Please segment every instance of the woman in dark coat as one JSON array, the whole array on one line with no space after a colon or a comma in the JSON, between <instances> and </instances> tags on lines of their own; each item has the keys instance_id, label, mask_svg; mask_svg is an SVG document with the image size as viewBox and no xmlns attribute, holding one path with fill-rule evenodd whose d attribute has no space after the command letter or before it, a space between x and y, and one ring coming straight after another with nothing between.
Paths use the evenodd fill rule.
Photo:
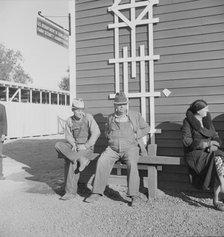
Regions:
<instances>
[{"instance_id":1,"label":"woman in dark coat","mask_svg":"<svg viewBox=\"0 0 224 237\"><path fill-rule=\"evenodd\" d=\"M213 188L214 192L213 203L216 209L224 211L224 203L219 201L219 194L220 192L224 193L224 152L220 150L220 140L217 132L215 131L210 114L208 111L208 107L207 103L203 100L197 100L191 104L186 113L186 117L183 122L182 131L182 139L184 147L184 153L186 161L189 167L189 171L192 176L192 184L198 188L208 189Z\"/></svg>"}]
</instances>

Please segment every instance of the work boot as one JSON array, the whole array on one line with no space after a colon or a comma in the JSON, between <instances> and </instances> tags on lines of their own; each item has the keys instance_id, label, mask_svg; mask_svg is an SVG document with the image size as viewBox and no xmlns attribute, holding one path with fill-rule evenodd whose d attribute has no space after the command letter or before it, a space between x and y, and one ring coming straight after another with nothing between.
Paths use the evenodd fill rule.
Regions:
<instances>
[{"instance_id":1,"label":"work boot","mask_svg":"<svg viewBox=\"0 0 224 237\"><path fill-rule=\"evenodd\" d=\"M85 157L81 157L79 160L80 165L79 168L80 173L81 172L89 165L90 161L90 160Z\"/></svg>"},{"instance_id":2,"label":"work boot","mask_svg":"<svg viewBox=\"0 0 224 237\"><path fill-rule=\"evenodd\" d=\"M5 177L4 176L0 176L0 180L5 180Z\"/></svg>"},{"instance_id":3,"label":"work boot","mask_svg":"<svg viewBox=\"0 0 224 237\"><path fill-rule=\"evenodd\" d=\"M69 193L64 193L66 194L59 199L64 201L73 199L77 196L75 194Z\"/></svg>"},{"instance_id":4,"label":"work boot","mask_svg":"<svg viewBox=\"0 0 224 237\"><path fill-rule=\"evenodd\" d=\"M143 200L138 196L132 196L131 199L131 205L132 207L136 207L140 205L141 204Z\"/></svg>"},{"instance_id":5,"label":"work boot","mask_svg":"<svg viewBox=\"0 0 224 237\"><path fill-rule=\"evenodd\" d=\"M95 193L91 194L87 199L86 197L85 202L90 203L92 203L98 201L102 196L100 194L96 194Z\"/></svg>"}]
</instances>

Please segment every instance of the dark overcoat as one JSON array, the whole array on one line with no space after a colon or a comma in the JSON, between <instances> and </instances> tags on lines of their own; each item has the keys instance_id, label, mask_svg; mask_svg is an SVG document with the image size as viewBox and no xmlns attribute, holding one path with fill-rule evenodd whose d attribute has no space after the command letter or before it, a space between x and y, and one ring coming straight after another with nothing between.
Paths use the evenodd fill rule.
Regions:
<instances>
[{"instance_id":1,"label":"dark overcoat","mask_svg":"<svg viewBox=\"0 0 224 237\"><path fill-rule=\"evenodd\" d=\"M1 138L2 134L7 135L7 121L6 110L4 105L0 103L0 136Z\"/></svg>"},{"instance_id":2,"label":"dark overcoat","mask_svg":"<svg viewBox=\"0 0 224 237\"><path fill-rule=\"evenodd\" d=\"M207 113L207 116L203 118L203 128L199 122L190 110L187 110L186 117L183 122L182 131L182 139L184 147L184 156L187 163L189 167L189 170L193 177L193 183L197 188L201 188L208 189L212 187L217 179L217 174L215 166L214 157L217 156L224 156L224 153L219 149L215 151L211 151L209 148L204 146L207 142L214 140L221 142L212 122L210 113Z\"/></svg>"}]
</instances>

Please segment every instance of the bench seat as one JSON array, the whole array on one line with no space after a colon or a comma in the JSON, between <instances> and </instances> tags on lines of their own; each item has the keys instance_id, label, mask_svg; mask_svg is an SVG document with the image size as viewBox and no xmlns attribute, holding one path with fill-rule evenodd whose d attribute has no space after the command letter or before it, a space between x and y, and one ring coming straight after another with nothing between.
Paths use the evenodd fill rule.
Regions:
<instances>
[{"instance_id":1,"label":"bench seat","mask_svg":"<svg viewBox=\"0 0 224 237\"><path fill-rule=\"evenodd\" d=\"M147 170L147 179L148 197L150 197L155 198L157 193L158 187L158 170L162 170L162 166L165 165L179 165L186 166L186 164L183 157L179 157L161 156L152 156L154 157L148 156L141 156L138 163L138 169L141 170ZM121 170L127 168L126 164L123 164L123 163L119 161L115 163L114 167L117 171L117 175L120 176L121 174Z\"/></svg>"},{"instance_id":2,"label":"bench seat","mask_svg":"<svg viewBox=\"0 0 224 237\"><path fill-rule=\"evenodd\" d=\"M140 158L138 164L138 169L141 170L147 170L147 179L148 197L150 197L155 198L157 193L158 187L158 170L162 170L162 166L165 165L175 165L186 166L186 164L183 157L179 157L161 156L140 156ZM127 168L126 164L125 164L120 161L119 161L115 163L113 168L116 169L116 176L121 176L121 170ZM98 153L93 153L92 157L89 159L92 161L99 157L101 155ZM62 154L58 154L58 158L65 158Z\"/></svg>"}]
</instances>

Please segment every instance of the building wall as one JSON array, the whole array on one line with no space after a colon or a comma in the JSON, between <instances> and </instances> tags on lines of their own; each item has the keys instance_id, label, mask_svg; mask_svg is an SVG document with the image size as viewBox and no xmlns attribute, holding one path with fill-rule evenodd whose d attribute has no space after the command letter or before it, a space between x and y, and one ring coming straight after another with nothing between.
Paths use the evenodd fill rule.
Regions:
<instances>
[{"instance_id":1,"label":"building wall","mask_svg":"<svg viewBox=\"0 0 224 237\"><path fill-rule=\"evenodd\" d=\"M189 104L195 100L201 98L205 100L209 103L215 126L219 133L222 139L224 139L224 78L224 0L160 0L158 5L154 7L153 12L154 17L159 17L159 23L154 26L154 54L160 54L160 59L155 64L155 91L162 91L165 87L171 91L171 95L167 99L164 95L156 99L156 127L162 129L162 133L156 135L156 142L158 145L157 155L164 155L179 156L183 155L182 148L180 128ZM108 24L113 23L113 16L106 9L113 4L113 0L76 0L77 64L77 95L83 98L86 102L87 110L96 116L98 122L103 128L103 122L106 116L113 111L113 105L112 101L108 99L108 95L115 92L114 71L114 65L109 65L108 60L114 57L113 31L107 28ZM138 32L137 40L139 45L143 44L147 47L146 41L147 39L146 28L141 27ZM120 39L121 43L121 47L129 45L128 31L123 30ZM138 89L139 85L138 79L139 73L137 70L137 79L132 79L129 86L134 91ZM139 110L139 100L130 100L131 109ZM98 143L98 147L105 147L105 139L101 138Z\"/></svg>"}]
</instances>

